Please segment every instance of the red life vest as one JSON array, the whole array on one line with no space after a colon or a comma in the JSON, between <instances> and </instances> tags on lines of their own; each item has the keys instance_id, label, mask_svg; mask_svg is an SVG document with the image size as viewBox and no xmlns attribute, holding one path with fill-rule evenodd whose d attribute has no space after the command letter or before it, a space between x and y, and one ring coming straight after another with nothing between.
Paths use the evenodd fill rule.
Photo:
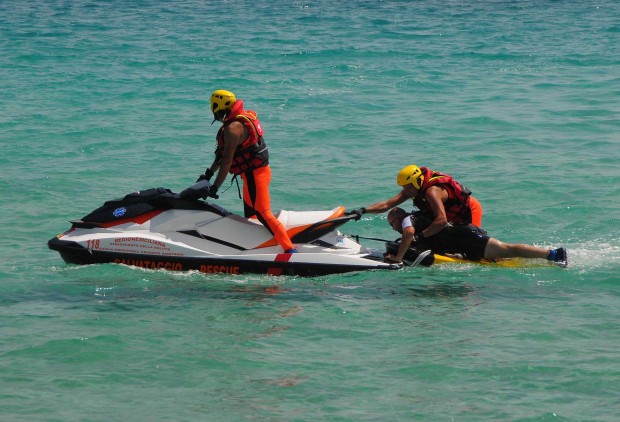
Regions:
<instances>
[{"instance_id":1,"label":"red life vest","mask_svg":"<svg viewBox=\"0 0 620 422\"><path fill-rule=\"evenodd\" d=\"M241 174L250 169L258 168L267 165L269 157L268 148L263 138L264 131L255 111L243 109L243 100L238 99L234 105L231 111L224 121L216 136L217 142L216 156L222 157L224 146L224 134L225 128L235 121L239 121L248 129L249 135L245 141L238 145L234 153L233 158L229 172L236 175Z\"/></svg>"},{"instance_id":2,"label":"red life vest","mask_svg":"<svg viewBox=\"0 0 620 422\"><path fill-rule=\"evenodd\" d=\"M424 177L421 188L415 198L413 198L414 204L418 209L432 214L432 211L425 198L425 195L428 189L433 186L440 186L445 189L448 194L448 198L444 205L448 222L459 224L470 224L472 221L472 217L470 205L470 199L471 191L448 175L422 167L420 168Z\"/></svg>"}]
</instances>

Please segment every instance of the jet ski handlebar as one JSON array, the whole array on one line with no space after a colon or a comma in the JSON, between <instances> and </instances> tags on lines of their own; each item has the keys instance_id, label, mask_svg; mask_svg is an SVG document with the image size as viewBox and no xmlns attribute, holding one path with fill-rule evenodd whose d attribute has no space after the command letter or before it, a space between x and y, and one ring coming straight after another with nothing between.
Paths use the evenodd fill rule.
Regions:
<instances>
[{"instance_id":1,"label":"jet ski handlebar","mask_svg":"<svg viewBox=\"0 0 620 422\"><path fill-rule=\"evenodd\" d=\"M216 199L220 197L216 194L212 194L212 184L208 180L204 179L199 181L193 185L180 192L178 195L179 199L190 200L205 199L210 196L212 196Z\"/></svg>"}]
</instances>

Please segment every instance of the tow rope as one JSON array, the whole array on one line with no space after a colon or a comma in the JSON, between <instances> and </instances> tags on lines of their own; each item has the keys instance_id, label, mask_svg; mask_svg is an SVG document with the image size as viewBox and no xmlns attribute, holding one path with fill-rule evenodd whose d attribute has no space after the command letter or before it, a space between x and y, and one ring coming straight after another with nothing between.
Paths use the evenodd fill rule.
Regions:
<instances>
[{"instance_id":1,"label":"tow rope","mask_svg":"<svg viewBox=\"0 0 620 422\"><path fill-rule=\"evenodd\" d=\"M352 238L356 240L355 241L359 243L360 238L361 239L365 240L369 240L385 242L389 242L392 240L380 239L382 238L365 237L353 234L348 234L346 235Z\"/></svg>"}]
</instances>

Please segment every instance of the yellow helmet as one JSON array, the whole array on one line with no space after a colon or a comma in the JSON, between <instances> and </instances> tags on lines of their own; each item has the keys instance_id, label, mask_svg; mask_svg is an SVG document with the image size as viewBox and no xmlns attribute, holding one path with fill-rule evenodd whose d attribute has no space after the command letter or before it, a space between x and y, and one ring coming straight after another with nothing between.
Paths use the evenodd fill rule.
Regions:
<instances>
[{"instance_id":1,"label":"yellow helmet","mask_svg":"<svg viewBox=\"0 0 620 422\"><path fill-rule=\"evenodd\" d=\"M414 165L409 165L400 170L397 176L397 180L396 181L399 186L404 186L411 183L416 189L420 189L423 181L424 177L421 170L418 166Z\"/></svg>"},{"instance_id":2,"label":"yellow helmet","mask_svg":"<svg viewBox=\"0 0 620 422\"><path fill-rule=\"evenodd\" d=\"M217 90L212 93L210 100L211 110L214 116L214 120L223 121L230 112L235 104L236 100L234 93L226 90Z\"/></svg>"}]
</instances>

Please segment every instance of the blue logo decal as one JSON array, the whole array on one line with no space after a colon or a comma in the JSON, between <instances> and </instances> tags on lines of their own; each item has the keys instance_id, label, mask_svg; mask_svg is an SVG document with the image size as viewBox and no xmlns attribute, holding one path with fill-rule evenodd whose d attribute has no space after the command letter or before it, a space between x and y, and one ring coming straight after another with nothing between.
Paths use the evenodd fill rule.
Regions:
<instances>
[{"instance_id":1,"label":"blue logo decal","mask_svg":"<svg viewBox=\"0 0 620 422\"><path fill-rule=\"evenodd\" d=\"M113 215L118 218L119 217L123 216L126 212L127 211L125 207L121 207L114 210Z\"/></svg>"}]
</instances>

